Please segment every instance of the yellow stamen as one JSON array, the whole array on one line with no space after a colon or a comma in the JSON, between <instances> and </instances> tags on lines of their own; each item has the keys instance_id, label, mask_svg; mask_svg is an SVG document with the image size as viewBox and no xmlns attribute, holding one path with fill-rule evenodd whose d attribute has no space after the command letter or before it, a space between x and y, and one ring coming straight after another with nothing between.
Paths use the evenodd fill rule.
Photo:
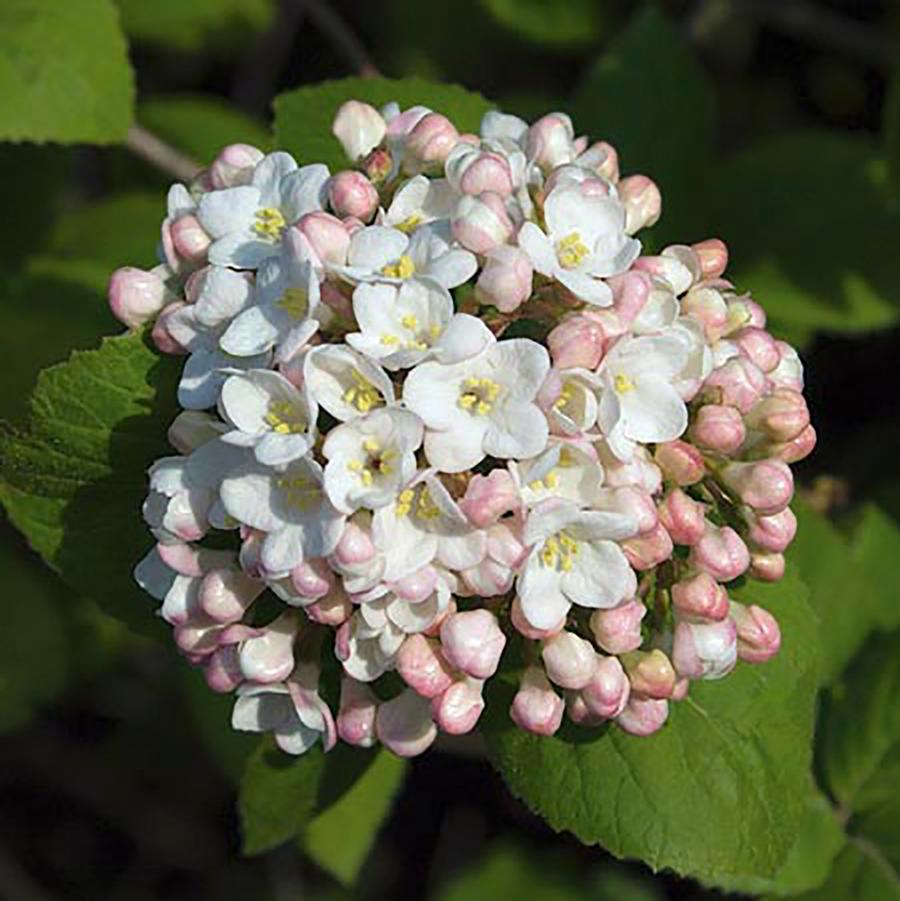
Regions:
<instances>
[{"instance_id":1,"label":"yellow stamen","mask_svg":"<svg viewBox=\"0 0 900 901\"><path fill-rule=\"evenodd\" d=\"M549 568L554 568L562 572L568 572L572 570L574 563L574 559L580 551L579 542L563 529L555 535L546 540L539 556L542 563Z\"/></svg>"},{"instance_id":2,"label":"yellow stamen","mask_svg":"<svg viewBox=\"0 0 900 901\"><path fill-rule=\"evenodd\" d=\"M342 395L342 399L356 408L359 412L366 413L375 407L383 405L385 401L376 387L356 369L351 369L350 374L354 384L347 388Z\"/></svg>"},{"instance_id":3,"label":"yellow stamen","mask_svg":"<svg viewBox=\"0 0 900 901\"><path fill-rule=\"evenodd\" d=\"M558 261L561 267L567 270L577 268L590 252L588 247L584 244L579 233L574 231L557 242L555 248Z\"/></svg>"},{"instance_id":4,"label":"yellow stamen","mask_svg":"<svg viewBox=\"0 0 900 901\"><path fill-rule=\"evenodd\" d=\"M631 378L623 374L617 374L614 379L614 387L616 392L620 394L624 394L634 390L635 388L635 383Z\"/></svg>"},{"instance_id":5,"label":"yellow stamen","mask_svg":"<svg viewBox=\"0 0 900 901\"><path fill-rule=\"evenodd\" d=\"M299 287L287 288L281 298L277 301L275 305L282 309L294 319L302 319L307 316L309 304L308 299L308 295L305 289Z\"/></svg>"},{"instance_id":6,"label":"yellow stamen","mask_svg":"<svg viewBox=\"0 0 900 901\"><path fill-rule=\"evenodd\" d=\"M272 207L266 207L256 211L255 216L256 220L252 227L258 236L273 243L279 239L287 224L283 215L279 209Z\"/></svg>"},{"instance_id":7,"label":"yellow stamen","mask_svg":"<svg viewBox=\"0 0 900 901\"><path fill-rule=\"evenodd\" d=\"M263 418L266 424L275 432L279 434L297 434L305 431L306 425L297 409L289 401L274 401L269 404L267 412Z\"/></svg>"},{"instance_id":8,"label":"yellow stamen","mask_svg":"<svg viewBox=\"0 0 900 901\"><path fill-rule=\"evenodd\" d=\"M413 213L403 221L393 226L393 227L402 232L408 234L414 230L423 220L423 216L419 213Z\"/></svg>"},{"instance_id":9,"label":"yellow stamen","mask_svg":"<svg viewBox=\"0 0 900 901\"><path fill-rule=\"evenodd\" d=\"M275 480L276 486L282 490L285 502L290 506L300 510L305 510L317 503L320 498L320 489L318 484L313 480L305 476L292 476L284 475Z\"/></svg>"},{"instance_id":10,"label":"yellow stamen","mask_svg":"<svg viewBox=\"0 0 900 901\"><path fill-rule=\"evenodd\" d=\"M384 265L381 270L381 273L391 278L406 279L412 276L416 270L414 263L410 256L403 254L396 263Z\"/></svg>"},{"instance_id":11,"label":"yellow stamen","mask_svg":"<svg viewBox=\"0 0 900 901\"><path fill-rule=\"evenodd\" d=\"M574 396L574 390L571 383L567 381L563 386L559 396L555 401L553 405L555 409L560 410L565 407Z\"/></svg>"},{"instance_id":12,"label":"yellow stamen","mask_svg":"<svg viewBox=\"0 0 900 901\"><path fill-rule=\"evenodd\" d=\"M471 377L464 380L458 401L458 405L462 408L477 415L485 415L493 409L493 404L500 392L501 386L489 378L481 378Z\"/></svg>"}]
</instances>

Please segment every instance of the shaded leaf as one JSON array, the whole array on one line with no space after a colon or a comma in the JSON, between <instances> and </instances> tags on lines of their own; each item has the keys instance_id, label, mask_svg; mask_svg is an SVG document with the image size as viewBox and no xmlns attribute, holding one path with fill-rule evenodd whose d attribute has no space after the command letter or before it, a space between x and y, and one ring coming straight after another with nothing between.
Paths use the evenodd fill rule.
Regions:
<instances>
[{"instance_id":1,"label":"shaded leaf","mask_svg":"<svg viewBox=\"0 0 900 901\"><path fill-rule=\"evenodd\" d=\"M601 36L604 22L603 5L595 0L557 0L553 3L548 3L543 0L482 0L482 5L498 23L518 35L539 45L567 47L593 43Z\"/></svg>"}]
</instances>

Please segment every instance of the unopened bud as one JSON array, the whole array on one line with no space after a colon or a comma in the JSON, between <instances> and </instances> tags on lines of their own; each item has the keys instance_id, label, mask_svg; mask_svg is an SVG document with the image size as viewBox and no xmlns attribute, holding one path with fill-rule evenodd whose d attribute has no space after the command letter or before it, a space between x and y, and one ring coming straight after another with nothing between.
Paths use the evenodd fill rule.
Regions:
<instances>
[{"instance_id":1,"label":"unopened bud","mask_svg":"<svg viewBox=\"0 0 900 901\"><path fill-rule=\"evenodd\" d=\"M184 215L171 224L171 237L175 250L180 258L194 264L205 262L207 252L212 240L197 218L192 215Z\"/></svg>"},{"instance_id":2,"label":"unopened bud","mask_svg":"<svg viewBox=\"0 0 900 901\"><path fill-rule=\"evenodd\" d=\"M487 679L495 673L507 639L500 628L495 615L488 610L480 609L453 614L446 619L442 625L440 634L444 655L450 664L470 676L480 679Z\"/></svg>"},{"instance_id":3,"label":"unopened bud","mask_svg":"<svg viewBox=\"0 0 900 901\"><path fill-rule=\"evenodd\" d=\"M676 678L676 673L667 655L660 648L649 651L633 651L621 656L620 659L629 677L632 691L651 698L667 698L671 696Z\"/></svg>"},{"instance_id":4,"label":"unopened bud","mask_svg":"<svg viewBox=\"0 0 900 901\"><path fill-rule=\"evenodd\" d=\"M449 735L461 735L470 732L476 725L484 709L485 705L482 694L482 681L466 678L452 683L439 697L432 701L432 712L439 729Z\"/></svg>"},{"instance_id":5,"label":"unopened bud","mask_svg":"<svg viewBox=\"0 0 900 901\"><path fill-rule=\"evenodd\" d=\"M747 417L747 421L750 427L763 432L771 441L781 443L788 442L796 438L806 429L810 422L809 411L805 400L799 392L789 388L776 388L773 392L761 399L750 411Z\"/></svg>"},{"instance_id":6,"label":"unopened bud","mask_svg":"<svg viewBox=\"0 0 900 901\"><path fill-rule=\"evenodd\" d=\"M654 453L654 459L666 478L681 486L688 486L700 481L705 474L706 468L702 453L696 447L679 439L672 441L658 444Z\"/></svg>"},{"instance_id":7,"label":"unopened bud","mask_svg":"<svg viewBox=\"0 0 900 901\"><path fill-rule=\"evenodd\" d=\"M108 290L108 298L111 311L116 318L130 328L138 328L155 317L166 305L176 300L175 296L169 292L160 276L154 271L147 271L134 267L123 267L116 270L110 279Z\"/></svg>"},{"instance_id":8,"label":"unopened bud","mask_svg":"<svg viewBox=\"0 0 900 901\"><path fill-rule=\"evenodd\" d=\"M595 716L606 719L614 718L620 715L625 707L630 696L631 686L623 668L617 657L598 657L591 680L581 691L581 695L589 711Z\"/></svg>"},{"instance_id":9,"label":"unopened bud","mask_svg":"<svg viewBox=\"0 0 900 901\"><path fill-rule=\"evenodd\" d=\"M635 537L622 541L620 545L631 566L638 571L645 571L651 569L671 557L673 550L673 539L662 523L658 522L651 530Z\"/></svg>"},{"instance_id":10,"label":"unopened bud","mask_svg":"<svg viewBox=\"0 0 900 901\"><path fill-rule=\"evenodd\" d=\"M443 165L449 153L459 141L459 133L453 124L443 115L431 112L421 118L408 135L405 146L407 155L404 159L404 170L409 174L413 174Z\"/></svg>"},{"instance_id":11,"label":"unopened bud","mask_svg":"<svg viewBox=\"0 0 900 901\"><path fill-rule=\"evenodd\" d=\"M527 254L519 248L504 244L492 250L488 254L476 284L476 296L480 303L496 306L501 312L513 312L532 295L533 267Z\"/></svg>"},{"instance_id":12,"label":"unopened bud","mask_svg":"<svg viewBox=\"0 0 900 901\"><path fill-rule=\"evenodd\" d=\"M351 745L368 748L376 742L375 723L378 706L378 700L374 693L366 684L344 675L341 681L340 706L336 723L337 733L342 740Z\"/></svg>"},{"instance_id":13,"label":"unopened bud","mask_svg":"<svg viewBox=\"0 0 900 901\"><path fill-rule=\"evenodd\" d=\"M431 699L443 693L454 681L452 670L441 652L439 642L431 640L420 634L413 634L405 639L396 658L396 669L407 685L423 697Z\"/></svg>"},{"instance_id":14,"label":"unopened bud","mask_svg":"<svg viewBox=\"0 0 900 901\"><path fill-rule=\"evenodd\" d=\"M251 180L255 167L264 157L263 152L257 148L247 144L237 143L226 146L221 150L209 168L208 176L212 188L218 190L248 184Z\"/></svg>"},{"instance_id":15,"label":"unopened bud","mask_svg":"<svg viewBox=\"0 0 900 901\"><path fill-rule=\"evenodd\" d=\"M744 414L748 413L766 390L766 377L762 371L748 359L741 357L732 357L710 374L704 385L704 392L712 402L726 404L736 407Z\"/></svg>"},{"instance_id":16,"label":"unopened bud","mask_svg":"<svg viewBox=\"0 0 900 901\"><path fill-rule=\"evenodd\" d=\"M672 586L671 593L673 607L680 617L700 621L718 621L728 617L729 602L726 590L707 572L701 572L676 583Z\"/></svg>"},{"instance_id":17,"label":"unopened bud","mask_svg":"<svg viewBox=\"0 0 900 901\"><path fill-rule=\"evenodd\" d=\"M377 737L387 748L399 757L412 757L423 753L433 742L437 734L437 729L432 719L430 702L408 687L398 696L381 704L378 708L375 721Z\"/></svg>"},{"instance_id":18,"label":"unopened bud","mask_svg":"<svg viewBox=\"0 0 900 901\"><path fill-rule=\"evenodd\" d=\"M605 353L608 339L602 324L595 318L581 314L575 314L561 322L551 330L547 337L547 344L552 357L554 366L559 369L582 368L592 370L598 366Z\"/></svg>"},{"instance_id":19,"label":"unopened bud","mask_svg":"<svg viewBox=\"0 0 900 901\"><path fill-rule=\"evenodd\" d=\"M304 215L297 223L295 228L306 240L318 259L323 263L341 265L345 263L350 243L350 236L340 219L326 212L316 211Z\"/></svg>"},{"instance_id":20,"label":"unopened bud","mask_svg":"<svg viewBox=\"0 0 900 901\"><path fill-rule=\"evenodd\" d=\"M651 179L643 175L634 175L621 180L618 185L619 197L625 208L626 215L625 232L631 236L642 228L651 226L658 221L661 213L662 200L659 188Z\"/></svg>"},{"instance_id":21,"label":"unopened bud","mask_svg":"<svg viewBox=\"0 0 900 901\"><path fill-rule=\"evenodd\" d=\"M770 516L763 516L751 514L747 517L749 527L747 535L749 541L756 549L773 553L781 553L785 551L795 537L797 529L797 519L790 507L786 507L781 512Z\"/></svg>"},{"instance_id":22,"label":"unopened bud","mask_svg":"<svg viewBox=\"0 0 900 901\"><path fill-rule=\"evenodd\" d=\"M339 109L332 126L332 132L341 144L348 158L355 162L363 158L381 143L386 131L386 124L378 110L368 104L354 100L346 101Z\"/></svg>"},{"instance_id":23,"label":"unopened bud","mask_svg":"<svg viewBox=\"0 0 900 901\"><path fill-rule=\"evenodd\" d=\"M504 201L499 195L489 192L477 196L467 195L461 198L451 219L451 229L454 237L466 248L478 254L486 254L508 241L514 230L513 224L506 210Z\"/></svg>"},{"instance_id":24,"label":"unopened bud","mask_svg":"<svg viewBox=\"0 0 900 901\"><path fill-rule=\"evenodd\" d=\"M737 631L731 619L727 618L718 622L702 623L679 622L675 628L672 655L673 663L678 674L693 679L718 679L723 677L734 668L737 658Z\"/></svg>"},{"instance_id":25,"label":"unopened bud","mask_svg":"<svg viewBox=\"0 0 900 901\"><path fill-rule=\"evenodd\" d=\"M556 694L540 667L531 666L524 673L518 690L513 700L510 710L510 716L514 723L521 728L534 733L547 736L554 734L560 727L565 706L562 698Z\"/></svg>"},{"instance_id":26,"label":"unopened bud","mask_svg":"<svg viewBox=\"0 0 900 901\"><path fill-rule=\"evenodd\" d=\"M617 725L626 732L632 735L643 737L650 735L662 728L668 718L668 701L663 699L641 698L632 696L625 708L616 720Z\"/></svg>"},{"instance_id":27,"label":"unopened bud","mask_svg":"<svg viewBox=\"0 0 900 901\"><path fill-rule=\"evenodd\" d=\"M732 406L716 404L706 404L698 409L689 433L692 440L700 447L729 456L742 446L746 438L746 429L743 417L738 409Z\"/></svg>"},{"instance_id":28,"label":"unopened bud","mask_svg":"<svg viewBox=\"0 0 900 901\"><path fill-rule=\"evenodd\" d=\"M700 541L691 548L689 559L691 565L708 573L719 582L729 582L744 573L749 566L749 551L739 535L730 527L716 527L710 523Z\"/></svg>"},{"instance_id":29,"label":"unopened bud","mask_svg":"<svg viewBox=\"0 0 900 901\"><path fill-rule=\"evenodd\" d=\"M582 688L591 680L597 660L597 654L591 643L571 632L562 631L544 643L542 651L542 657L546 673L552 683L562 688L578 690Z\"/></svg>"},{"instance_id":30,"label":"unopened bud","mask_svg":"<svg viewBox=\"0 0 900 901\"><path fill-rule=\"evenodd\" d=\"M783 578L786 568L786 562L784 556L779 553L772 553L756 552L751 555L749 571L751 576L762 581L775 582Z\"/></svg>"},{"instance_id":31,"label":"unopened bud","mask_svg":"<svg viewBox=\"0 0 900 901\"><path fill-rule=\"evenodd\" d=\"M773 657L780 649L781 635L776 618L765 609L755 605L746 606L733 602L730 607L730 614L735 624L737 631L739 658L750 663L764 663Z\"/></svg>"},{"instance_id":32,"label":"unopened bud","mask_svg":"<svg viewBox=\"0 0 900 901\"><path fill-rule=\"evenodd\" d=\"M660 522L670 537L673 543L681 545L693 545L702 538L705 530L705 507L687 495L683 490L676 488L668 493L658 507L658 513Z\"/></svg>"},{"instance_id":33,"label":"unopened bud","mask_svg":"<svg viewBox=\"0 0 900 901\"><path fill-rule=\"evenodd\" d=\"M379 194L369 179L363 173L348 170L336 174L330 179L328 188L329 202L334 212L341 217L354 217L364 223L370 221L379 206Z\"/></svg>"},{"instance_id":34,"label":"unopened bud","mask_svg":"<svg viewBox=\"0 0 900 901\"><path fill-rule=\"evenodd\" d=\"M504 514L516 511L521 503L519 492L514 480L506 469L494 469L487 476L474 474L468 483L464 497L459 502L459 507L475 528L483 529L497 522Z\"/></svg>"},{"instance_id":35,"label":"unopened bud","mask_svg":"<svg viewBox=\"0 0 900 901\"><path fill-rule=\"evenodd\" d=\"M763 460L750 463L732 462L722 469L721 478L730 490L736 493L742 502L761 515L770 516L781 512L791 501L794 488L793 477L789 466L780 460Z\"/></svg>"},{"instance_id":36,"label":"unopened bud","mask_svg":"<svg viewBox=\"0 0 900 901\"><path fill-rule=\"evenodd\" d=\"M635 599L631 599L616 607L608 609L596 610L591 614L590 625L592 633L599 647L611 654L620 654L639 649L642 643L641 622L647 611L643 603Z\"/></svg>"},{"instance_id":37,"label":"unopened bud","mask_svg":"<svg viewBox=\"0 0 900 901\"><path fill-rule=\"evenodd\" d=\"M260 630L261 634L243 641L238 652L239 663L245 678L249 681L260 683L272 683L281 681L289 675L294 667L293 646L298 626L296 614L290 610L265 627Z\"/></svg>"},{"instance_id":38,"label":"unopened bud","mask_svg":"<svg viewBox=\"0 0 900 901\"><path fill-rule=\"evenodd\" d=\"M704 279L715 279L721 277L727 268L728 260L728 250L726 244L719 239L713 238L691 245L699 260L702 273Z\"/></svg>"}]
</instances>

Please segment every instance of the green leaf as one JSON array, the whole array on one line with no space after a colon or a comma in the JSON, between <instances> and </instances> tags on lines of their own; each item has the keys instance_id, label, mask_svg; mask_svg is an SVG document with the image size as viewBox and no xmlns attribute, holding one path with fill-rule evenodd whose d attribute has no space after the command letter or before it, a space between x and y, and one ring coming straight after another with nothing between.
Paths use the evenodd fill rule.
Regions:
<instances>
[{"instance_id":1,"label":"green leaf","mask_svg":"<svg viewBox=\"0 0 900 901\"><path fill-rule=\"evenodd\" d=\"M108 144L124 139L132 118L134 99L133 77L116 12L111 0L79 0L73 3L56 0L5 0L0 6L0 139Z\"/></svg>"},{"instance_id":2,"label":"green leaf","mask_svg":"<svg viewBox=\"0 0 900 901\"><path fill-rule=\"evenodd\" d=\"M733 891L750 888L775 876L784 864L806 810L814 700L818 676L816 627L804 587L792 572L780 584L753 584L734 592L738 600L768 607L777 615L783 631L782 652L765 666L741 666L724 681L696 685L687 700L673 705L668 725L652 738L634 738L613 727L599 734L567 725L553 738L538 738L512 726L506 713L511 687L503 698L495 688L486 729L492 758L512 791L557 830L570 830L585 844L600 844L616 856L641 858L653 869L666 868Z\"/></svg>"},{"instance_id":3,"label":"green leaf","mask_svg":"<svg viewBox=\"0 0 900 901\"><path fill-rule=\"evenodd\" d=\"M323 811L337 802L354 784L374 761L375 754L340 743L327 755L318 744L299 757L288 755L267 739L260 742L247 763L241 785L238 803L242 828L244 854L255 854L271 849L297 836Z\"/></svg>"},{"instance_id":4,"label":"green leaf","mask_svg":"<svg viewBox=\"0 0 900 901\"><path fill-rule=\"evenodd\" d=\"M623 174L646 173L660 185L663 198L663 218L652 234L684 242L707 237L697 230L698 196L705 194L715 131L714 95L711 84L680 33L654 4L648 4L637 14L625 31L618 35L586 73L572 99L571 109L577 133L589 133L593 139L608 139L619 151Z\"/></svg>"},{"instance_id":5,"label":"green leaf","mask_svg":"<svg viewBox=\"0 0 900 901\"><path fill-rule=\"evenodd\" d=\"M897 320L898 309L893 256L900 239L900 210L887 203L883 169L872 144L861 136L825 133L811 133L771 139L752 146L723 165L707 193L713 201L709 222L729 245L731 254L730 278L740 290L750 290L765 307L776 331L858 333L886 326ZM822 216L833 222L853 223L852 227L822 228Z\"/></svg>"},{"instance_id":6,"label":"green leaf","mask_svg":"<svg viewBox=\"0 0 900 901\"><path fill-rule=\"evenodd\" d=\"M208 49L210 45L235 44L247 40L248 34L268 27L274 15L274 3L270 0L148 0L115 0L121 12L123 29L134 40L185 51Z\"/></svg>"},{"instance_id":7,"label":"green leaf","mask_svg":"<svg viewBox=\"0 0 900 901\"><path fill-rule=\"evenodd\" d=\"M141 631L159 632L162 628L152 612L152 605L132 580L132 569L152 544L139 512L147 490L145 471L155 459L171 452L166 443L166 429L176 414L175 393L181 361L157 354L139 333L104 340L99 350L74 353L68 362L42 371L32 398L28 423L24 430L0 432L0 498L14 524L42 556L76 591L96 599L103 609Z\"/></svg>"},{"instance_id":8,"label":"green leaf","mask_svg":"<svg viewBox=\"0 0 900 901\"><path fill-rule=\"evenodd\" d=\"M596 0L558 0L552 4L542 0L482 0L482 5L497 22L520 36L539 45L568 47L593 43L601 36L604 23L603 6Z\"/></svg>"},{"instance_id":9,"label":"green leaf","mask_svg":"<svg viewBox=\"0 0 900 901\"><path fill-rule=\"evenodd\" d=\"M864 574L870 599L870 608L879 627L889 630L900 626L900 606L897 602L896 581L896 567L900 557L900 530L895 521L875 505L869 504L864 508L860 519L853 532L851 549L858 570Z\"/></svg>"},{"instance_id":10,"label":"green leaf","mask_svg":"<svg viewBox=\"0 0 900 901\"><path fill-rule=\"evenodd\" d=\"M887 163L888 175L892 186L895 190L900 189L900 77L896 73L891 81L887 94L883 115L883 135L884 151Z\"/></svg>"},{"instance_id":11,"label":"green leaf","mask_svg":"<svg viewBox=\"0 0 900 901\"><path fill-rule=\"evenodd\" d=\"M348 78L300 88L278 96L274 102L276 146L292 153L300 163L324 162L333 170L345 169L349 163L340 145L331 132L332 123L340 104L351 99L358 99L379 107L390 101L397 101L402 109L417 104L427 106L449 118L462 132L478 130L483 115L492 105L481 95L454 85L439 84L418 78L394 79L372 79Z\"/></svg>"},{"instance_id":12,"label":"green leaf","mask_svg":"<svg viewBox=\"0 0 900 901\"><path fill-rule=\"evenodd\" d=\"M248 116L232 105L212 95L167 95L146 100L138 107L139 120L154 133L203 165L210 163L224 146L235 143L248 143L266 151L271 144L271 134L262 123Z\"/></svg>"},{"instance_id":13,"label":"green leaf","mask_svg":"<svg viewBox=\"0 0 900 901\"><path fill-rule=\"evenodd\" d=\"M342 884L350 886L355 882L361 868L373 846L379 830L388 816L395 796L401 786L407 770L407 762L385 750L380 750L369 768L337 802L314 818L305 829L299 845L317 864L330 873Z\"/></svg>"}]
</instances>

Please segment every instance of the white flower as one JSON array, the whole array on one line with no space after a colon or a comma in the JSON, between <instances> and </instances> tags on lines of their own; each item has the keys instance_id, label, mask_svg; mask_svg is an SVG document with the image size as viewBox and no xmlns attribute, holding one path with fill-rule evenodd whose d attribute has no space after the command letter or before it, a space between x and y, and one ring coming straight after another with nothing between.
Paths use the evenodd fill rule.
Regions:
<instances>
[{"instance_id":1,"label":"white flower","mask_svg":"<svg viewBox=\"0 0 900 901\"><path fill-rule=\"evenodd\" d=\"M451 362L481 353L494 337L480 320L468 314L453 314L453 300L446 288L429 280L412 279L397 286L385 284L360 284L353 293L353 309L360 331L346 336L347 343L362 354L377 360L386 368L392 371L413 366L425 359L434 357L444 362Z\"/></svg>"},{"instance_id":2,"label":"white flower","mask_svg":"<svg viewBox=\"0 0 900 901\"><path fill-rule=\"evenodd\" d=\"M289 359L315 332L319 324L316 317L320 296L319 281L303 239L297 232L290 232L286 238L278 255L267 258L260 263L252 304L237 316L222 336L220 343L223 350L230 354L241 357L263 353L277 345L279 360Z\"/></svg>"},{"instance_id":3,"label":"white flower","mask_svg":"<svg viewBox=\"0 0 900 901\"><path fill-rule=\"evenodd\" d=\"M325 751L331 750L337 739L335 723L330 710L318 694L318 669L308 664L299 667L285 682L273 684L244 683L237 688L237 696L232 715L232 727L238 731L272 732L276 743L283 751L296 755L304 754L320 739Z\"/></svg>"},{"instance_id":4,"label":"white flower","mask_svg":"<svg viewBox=\"0 0 900 901\"><path fill-rule=\"evenodd\" d=\"M448 231L434 226L424 226L416 230L411 237L400 229L377 225L358 229L351 237L346 266L335 267L335 271L350 282L384 282L396 284L412 277L431 279L447 289L456 287L471 278L477 269L477 261L474 255L465 250L452 246Z\"/></svg>"},{"instance_id":5,"label":"white flower","mask_svg":"<svg viewBox=\"0 0 900 901\"><path fill-rule=\"evenodd\" d=\"M527 221L519 231L518 244L529 256L536 270L560 282L578 298L591 304L607 306L612 302L612 291L602 279L626 270L640 253L640 243L624 232L625 216L623 206L614 197L585 194L579 186L569 184L552 190L545 202L546 233L533 223Z\"/></svg>"},{"instance_id":6,"label":"white flower","mask_svg":"<svg viewBox=\"0 0 900 901\"><path fill-rule=\"evenodd\" d=\"M276 471L253 461L245 464L224 478L220 491L221 499L228 514L239 522L266 533L260 552L261 564L269 575L278 576L286 573L308 558L325 556L335 549L343 528L344 517L329 502L322 487L322 469L317 463L307 458L301 458Z\"/></svg>"},{"instance_id":7,"label":"white flower","mask_svg":"<svg viewBox=\"0 0 900 901\"><path fill-rule=\"evenodd\" d=\"M394 592L386 589L375 597L370 597L360 603L359 615L369 630L381 632L389 625L407 634L421 633L430 627L447 608L450 601L450 592L445 583L439 579L434 590L426 598L417 601L404 599Z\"/></svg>"},{"instance_id":8,"label":"white flower","mask_svg":"<svg viewBox=\"0 0 900 901\"><path fill-rule=\"evenodd\" d=\"M339 634L336 644L336 652L347 674L362 682L371 682L393 667L395 658L406 636L404 631L387 619L378 627L369 626L358 610Z\"/></svg>"},{"instance_id":9,"label":"white flower","mask_svg":"<svg viewBox=\"0 0 900 901\"><path fill-rule=\"evenodd\" d=\"M167 326L173 338L190 353L183 370L178 390L178 404L187 409L203 409L213 406L229 369L258 368L267 365L268 354L260 353L244 357L233 357L220 348L220 339L234 318L249 305L252 293L252 284L246 276L218 266L212 266L200 276L200 287L194 302L180 307L167 319Z\"/></svg>"},{"instance_id":10,"label":"white flower","mask_svg":"<svg viewBox=\"0 0 900 901\"><path fill-rule=\"evenodd\" d=\"M517 581L517 590L524 616L535 629L553 628L566 616L572 604L592 608L608 609L617 605L636 591L636 578L617 542L636 534L636 523L632 517L612 512L580 510L573 502L549 501L533 509L525 525L524 542L533 548Z\"/></svg>"},{"instance_id":11,"label":"white flower","mask_svg":"<svg viewBox=\"0 0 900 901\"><path fill-rule=\"evenodd\" d=\"M673 385L688 362L687 342L683 335L670 332L661 335L626 338L618 342L607 355L598 371L603 381L598 414L599 425L613 453L625 462L631 459L636 443L653 443L674 440L686 430L688 419L686 406Z\"/></svg>"},{"instance_id":12,"label":"white flower","mask_svg":"<svg viewBox=\"0 0 900 901\"><path fill-rule=\"evenodd\" d=\"M473 528L447 490L433 472L424 471L400 493L395 502L378 509L373 519L373 533L376 543L385 542L385 581L396 581L435 560L449 570L457 571L478 565L486 555L487 533Z\"/></svg>"},{"instance_id":13,"label":"white flower","mask_svg":"<svg viewBox=\"0 0 900 901\"><path fill-rule=\"evenodd\" d=\"M340 421L346 421L394 402L394 387L385 371L373 361L344 345L324 345L313 348L307 355L303 365L303 380L312 400Z\"/></svg>"},{"instance_id":14,"label":"white flower","mask_svg":"<svg viewBox=\"0 0 900 901\"><path fill-rule=\"evenodd\" d=\"M550 376L556 375L558 379L554 386L559 391L549 404L544 405L551 430L556 434L574 437L583 435L595 425L597 416L597 389L600 383L596 375L588 370L577 368L552 372Z\"/></svg>"},{"instance_id":15,"label":"white flower","mask_svg":"<svg viewBox=\"0 0 900 901\"><path fill-rule=\"evenodd\" d=\"M563 498L583 507L595 506L604 480L604 469L591 446L565 441L551 437L546 451L533 459L509 462L508 467L519 489L523 502L530 507L550 498Z\"/></svg>"},{"instance_id":16,"label":"white flower","mask_svg":"<svg viewBox=\"0 0 900 901\"><path fill-rule=\"evenodd\" d=\"M487 455L503 459L535 456L543 450L549 433L546 418L533 401L549 369L549 357L545 348L528 339L512 339L493 343L479 355L457 363L425 362L411 371L404 385L403 398L406 405L420 416L426 426L425 453L431 465L443 472L461 472L476 465Z\"/></svg>"},{"instance_id":17,"label":"white flower","mask_svg":"<svg viewBox=\"0 0 900 901\"><path fill-rule=\"evenodd\" d=\"M423 175L418 175L404 182L394 194L388 209L379 216L378 223L409 234L420 226L439 220L449 219L457 201L457 195L445 179L431 179Z\"/></svg>"},{"instance_id":18,"label":"white flower","mask_svg":"<svg viewBox=\"0 0 900 901\"><path fill-rule=\"evenodd\" d=\"M414 414L396 407L372 411L336 427L329 432L323 446L323 454L328 461L324 476L326 493L336 508L348 514L361 507L375 509L389 503L412 477L416 470L415 453L422 441L423 427L421 420Z\"/></svg>"},{"instance_id":19,"label":"white flower","mask_svg":"<svg viewBox=\"0 0 900 901\"><path fill-rule=\"evenodd\" d=\"M278 253L283 232L307 213L324 208L329 171L325 165L317 164L297 168L295 160L288 153L278 152L267 155L256 167L249 184L207 193L199 201L197 215L200 222L214 240L207 255L213 264L254 270L262 260Z\"/></svg>"},{"instance_id":20,"label":"white flower","mask_svg":"<svg viewBox=\"0 0 900 901\"><path fill-rule=\"evenodd\" d=\"M289 462L307 453L315 437L315 411L304 394L295 387L283 376L271 370L252 370L229 377L222 387L220 405L223 415L235 428L222 439L237 446L252 447L257 460L263 464L273 466Z\"/></svg>"}]
</instances>

